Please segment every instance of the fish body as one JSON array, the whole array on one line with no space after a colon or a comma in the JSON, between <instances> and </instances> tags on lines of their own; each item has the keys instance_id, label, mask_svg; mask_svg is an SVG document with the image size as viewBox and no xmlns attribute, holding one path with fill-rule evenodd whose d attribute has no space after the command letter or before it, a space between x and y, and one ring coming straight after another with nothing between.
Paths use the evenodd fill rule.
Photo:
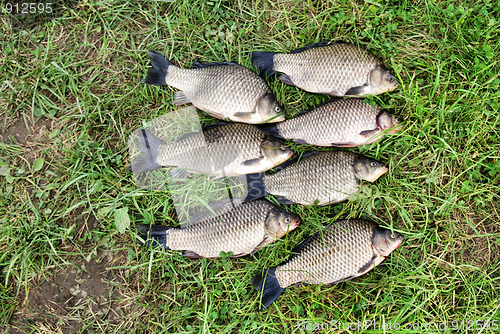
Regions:
<instances>
[{"instance_id":1,"label":"fish body","mask_svg":"<svg viewBox=\"0 0 500 334\"><path fill-rule=\"evenodd\" d=\"M351 220L340 220L330 225L320 233L316 233L294 249L293 253L286 262L254 277L252 283L255 289L262 292L262 307L267 307L279 297L288 286L300 286L316 284L327 284L336 283L363 275L379 264L402 243L404 237L400 234L383 228L370 221L358 219Z\"/></svg>"},{"instance_id":2,"label":"fish body","mask_svg":"<svg viewBox=\"0 0 500 334\"><path fill-rule=\"evenodd\" d=\"M227 123L221 122L202 128L201 132L194 132L183 135L170 145L162 142L147 130L139 131L138 145L142 153L132 161L132 171L141 172L164 166L173 166L191 171L205 173L216 177L245 175L251 173L260 173L268 170L284 162L293 155L293 151L285 146L281 141L266 134L252 125L241 123Z\"/></svg>"},{"instance_id":3,"label":"fish body","mask_svg":"<svg viewBox=\"0 0 500 334\"><path fill-rule=\"evenodd\" d=\"M274 174L268 175L247 175L247 182L249 189L246 200L250 200L271 194L277 196L277 200L281 203L286 204L296 203L306 205L316 204L320 206L344 201L351 195L357 192L362 179L371 182L375 181L389 169L385 165L375 160L348 151L315 152L293 164L287 166Z\"/></svg>"},{"instance_id":4,"label":"fish body","mask_svg":"<svg viewBox=\"0 0 500 334\"><path fill-rule=\"evenodd\" d=\"M137 225L143 239L147 238L148 234L163 248L173 250L184 250L183 255L192 258L210 258L219 257L221 252L232 252L234 257L250 254L280 238L297 227L300 221L298 216L276 206L265 200L258 200L237 205L230 209L221 213L214 216L209 215L194 225L189 225L185 228L170 228L160 225Z\"/></svg>"},{"instance_id":5,"label":"fish body","mask_svg":"<svg viewBox=\"0 0 500 334\"><path fill-rule=\"evenodd\" d=\"M278 78L284 83L296 86L309 92L320 93L335 96L354 96L377 95L395 89L398 85L395 79L376 57L356 46L344 43L316 43L288 53L252 52L252 63L260 70L268 75L278 72L282 73Z\"/></svg>"},{"instance_id":6,"label":"fish body","mask_svg":"<svg viewBox=\"0 0 500 334\"><path fill-rule=\"evenodd\" d=\"M258 125L261 129L275 136L291 140L299 144L306 144L320 146L353 147L374 143L383 137L383 132L393 133L398 131L399 119L389 113L364 102L360 99L339 99L329 101L286 121L274 124Z\"/></svg>"},{"instance_id":7,"label":"fish body","mask_svg":"<svg viewBox=\"0 0 500 334\"><path fill-rule=\"evenodd\" d=\"M174 103L179 105L192 103L196 107L219 119L229 119L233 121L254 124L269 122L279 122L285 119L281 108L264 80L248 69L235 63L217 63L209 64L193 63L196 68L186 69L180 68L174 65L158 52L148 51L152 66L145 77L144 82L151 85L168 85L181 90L174 94Z\"/></svg>"}]
</instances>

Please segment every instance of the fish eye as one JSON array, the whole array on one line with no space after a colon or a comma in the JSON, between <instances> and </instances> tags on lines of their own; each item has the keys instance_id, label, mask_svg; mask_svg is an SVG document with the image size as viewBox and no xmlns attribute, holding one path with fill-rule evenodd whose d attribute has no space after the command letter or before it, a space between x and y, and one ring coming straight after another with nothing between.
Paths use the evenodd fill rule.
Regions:
<instances>
[{"instance_id":1,"label":"fish eye","mask_svg":"<svg viewBox=\"0 0 500 334\"><path fill-rule=\"evenodd\" d=\"M289 223L291 219L288 217L286 219L285 217L285 222L288 223Z\"/></svg>"},{"instance_id":2,"label":"fish eye","mask_svg":"<svg viewBox=\"0 0 500 334\"><path fill-rule=\"evenodd\" d=\"M388 81L390 82L394 82L395 80L395 78L391 75L388 76Z\"/></svg>"},{"instance_id":3,"label":"fish eye","mask_svg":"<svg viewBox=\"0 0 500 334\"><path fill-rule=\"evenodd\" d=\"M286 151L286 148L284 147L279 148L283 151Z\"/></svg>"},{"instance_id":4,"label":"fish eye","mask_svg":"<svg viewBox=\"0 0 500 334\"><path fill-rule=\"evenodd\" d=\"M279 106L276 106L275 109L276 112L280 112L281 110Z\"/></svg>"},{"instance_id":5,"label":"fish eye","mask_svg":"<svg viewBox=\"0 0 500 334\"><path fill-rule=\"evenodd\" d=\"M371 167L376 167L377 165L378 164L374 161L373 160L370 164Z\"/></svg>"}]
</instances>

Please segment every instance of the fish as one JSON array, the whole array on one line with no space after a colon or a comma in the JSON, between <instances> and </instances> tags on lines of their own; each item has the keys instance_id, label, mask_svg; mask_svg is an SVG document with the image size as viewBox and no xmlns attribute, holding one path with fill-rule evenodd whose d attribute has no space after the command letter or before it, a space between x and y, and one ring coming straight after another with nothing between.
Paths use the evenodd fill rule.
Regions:
<instances>
[{"instance_id":1,"label":"fish","mask_svg":"<svg viewBox=\"0 0 500 334\"><path fill-rule=\"evenodd\" d=\"M278 72L283 73L278 76L279 80L286 84L298 87L308 92L319 93L335 96L359 96L376 95L391 91L398 87L396 80L386 68L375 56L356 46L346 43L322 42L313 44L294 50L289 53L278 53L254 51L251 55L252 62L265 76L270 76Z\"/></svg>"},{"instance_id":2,"label":"fish","mask_svg":"<svg viewBox=\"0 0 500 334\"><path fill-rule=\"evenodd\" d=\"M237 122L256 124L268 122L279 122L285 119L283 109L279 104L264 80L254 72L238 64L229 62L219 63L201 63L195 62L192 69L185 69L175 66L160 53L153 51L147 51L153 67L148 70L143 82L150 85L168 85L181 90L174 93L174 105L180 105L191 104L204 111L211 116L223 120L227 119Z\"/></svg>"},{"instance_id":3,"label":"fish","mask_svg":"<svg viewBox=\"0 0 500 334\"><path fill-rule=\"evenodd\" d=\"M373 143L381 139L386 132L392 134L399 131L401 120L390 113L377 107L373 107L360 99L336 99L328 101L301 113L297 117L278 123L258 125L259 129L276 137L291 140L298 144L321 146L352 147Z\"/></svg>"},{"instance_id":4,"label":"fish","mask_svg":"<svg viewBox=\"0 0 500 334\"><path fill-rule=\"evenodd\" d=\"M374 182L382 175L388 171L387 167L379 161L349 151L328 151L326 152L311 152L302 155L301 159L296 162L292 160L278 166L280 170L273 174L251 174L246 176L248 191L244 201L251 200L269 195L274 195L277 201L282 204L294 204L311 205L316 204L320 206L341 202L357 192L362 180Z\"/></svg>"},{"instance_id":5,"label":"fish","mask_svg":"<svg viewBox=\"0 0 500 334\"><path fill-rule=\"evenodd\" d=\"M214 216L202 214L202 219L196 224L191 224L184 228L172 228L161 225L138 224L137 228L143 241L153 237L152 244L168 250L183 250L182 255L192 259L201 258L214 258L219 257L221 252L232 253L232 257L239 257L254 253L263 247L283 237L289 232L295 229L300 223L300 218L295 214L278 207L266 200L257 200L234 206L227 210L227 205L221 206L226 209L222 214L216 210ZM138 240L139 243L149 245L150 243Z\"/></svg>"},{"instance_id":6,"label":"fish","mask_svg":"<svg viewBox=\"0 0 500 334\"><path fill-rule=\"evenodd\" d=\"M176 179L184 178L193 173L205 173L216 178L225 177L233 177L255 173L261 173L281 164L290 158L295 153L281 141L259 130L253 125L241 123L219 122L202 128L201 131L184 134L170 144L165 144L147 129L138 129L137 146L141 152L132 160L131 165L133 173L140 173L167 166L174 166L184 170L179 170L173 174Z\"/></svg>"},{"instance_id":7,"label":"fish","mask_svg":"<svg viewBox=\"0 0 500 334\"><path fill-rule=\"evenodd\" d=\"M340 220L326 227L323 231L308 238L293 250L292 254L286 262L278 266L262 272L253 277L251 282L254 289L262 293L261 308L266 308L274 302L284 291L288 286L299 286L323 284L333 284L353 279L368 272L378 265L392 252L399 247L404 238L401 234L381 227L370 221L359 219Z\"/></svg>"}]
</instances>

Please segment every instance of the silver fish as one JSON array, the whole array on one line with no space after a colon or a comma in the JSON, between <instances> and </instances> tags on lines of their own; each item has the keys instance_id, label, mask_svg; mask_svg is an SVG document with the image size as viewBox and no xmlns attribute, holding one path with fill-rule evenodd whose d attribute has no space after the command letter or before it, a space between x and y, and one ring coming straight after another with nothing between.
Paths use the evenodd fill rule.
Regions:
<instances>
[{"instance_id":1,"label":"silver fish","mask_svg":"<svg viewBox=\"0 0 500 334\"><path fill-rule=\"evenodd\" d=\"M376 57L354 45L330 42L313 44L293 51L289 54L266 52L252 52L252 63L260 70L270 76L277 72L283 73L278 78L284 83L298 87L306 91L336 96L356 96L375 95L394 90L398 85L395 79Z\"/></svg>"},{"instance_id":2,"label":"silver fish","mask_svg":"<svg viewBox=\"0 0 500 334\"><path fill-rule=\"evenodd\" d=\"M399 129L400 120L388 112L372 106L359 99L339 99L326 102L300 114L296 117L277 124L267 124L257 126L262 130L276 137L292 140L299 144L305 144L321 146L354 147L373 143L381 139L384 133L396 133Z\"/></svg>"},{"instance_id":3,"label":"silver fish","mask_svg":"<svg viewBox=\"0 0 500 334\"><path fill-rule=\"evenodd\" d=\"M247 175L247 183L249 187L248 194L245 200L251 200L271 194L275 196L278 202L285 204L296 203L306 205L316 204L320 206L344 201L351 195L357 192L362 179L373 183L382 175L389 170L385 165L373 159L347 151L330 151L328 152L315 152L304 157L297 163L288 165L274 174L268 175L257 174Z\"/></svg>"},{"instance_id":4,"label":"silver fish","mask_svg":"<svg viewBox=\"0 0 500 334\"><path fill-rule=\"evenodd\" d=\"M267 85L258 75L246 68L235 63L193 63L194 69L183 69L175 66L162 55L153 51L148 52L152 65L143 81L151 85L169 85L182 91L174 93L174 104L179 105L190 103L214 117L220 119L229 119L233 121L253 124L284 121L285 117L282 113L282 109Z\"/></svg>"},{"instance_id":5,"label":"silver fish","mask_svg":"<svg viewBox=\"0 0 500 334\"><path fill-rule=\"evenodd\" d=\"M299 286L319 284L330 284L352 279L366 273L382 262L391 252L398 248L403 240L403 235L380 227L373 222L357 219L350 220L339 220L328 227L321 233L317 233L296 247L291 256L285 263L257 275L252 280L252 284L255 289L262 292L262 307L265 308L272 304L284 291L288 286Z\"/></svg>"},{"instance_id":6,"label":"silver fish","mask_svg":"<svg viewBox=\"0 0 500 334\"><path fill-rule=\"evenodd\" d=\"M233 176L264 172L286 161L293 155L293 151L285 146L281 141L266 134L252 125L240 123L230 123L221 122L204 127L200 132L184 134L171 144L165 144L148 130L138 130L138 144L141 153L132 160L132 171L139 173L164 166L174 166L179 168L186 169L186 171L178 173L176 177L186 177L191 171L205 173L216 177Z\"/></svg>"},{"instance_id":7,"label":"silver fish","mask_svg":"<svg viewBox=\"0 0 500 334\"><path fill-rule=\"evenodd\" d=\"M219 257L221 252L232 252L234 258L250 254L284 236L299 225L300 221L298 216L276 206L265 200L257 200L249 203L244 203L213 217L205 216L210 218L201 221L195 225L190 225L185 228L171 228L160 225L148 225L142 224L137 226L142 238L146 240L148 236L154 239L154 244L170 250L184 250L183 255L190 258L210 258Z\"/></svg>"}]
</instances>

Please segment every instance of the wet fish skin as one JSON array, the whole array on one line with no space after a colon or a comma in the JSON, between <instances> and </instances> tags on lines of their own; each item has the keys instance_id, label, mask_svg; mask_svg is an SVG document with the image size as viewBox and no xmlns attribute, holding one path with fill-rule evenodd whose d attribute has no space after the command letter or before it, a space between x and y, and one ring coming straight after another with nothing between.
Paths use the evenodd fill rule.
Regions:
<instances>
[{"instance_id":1,"label":"wet fish skin","mask_svg":"<svg viewBox=\"0 0 500 334\"><path fill-rule=\"evenodd\" d=\"M208 174L215 177L234 176L264 172L286 161L293 155L293 151L278 139L269 136L252 125L241 123L230 123L220 122L203 128L200 132L189 133L179 137L173 144L165 144L158 139L150 132L145 130L144 135L139 134L139 147L142 153L132 160L132 170L137 173L165 166L173 166L188 170L183 173L176 173L181 177L185 177L191 172L199 172Z\"/></svg>"},{"instance_id":2,"label":"wet fish skin","mask_svg":"<svg viewBox=\"0 0 500 334\"><path fill-rule=\"evenodd\" d=\"M182 229L178 228L171 228L160 225L136 225L143 239L147 239L148 235L152 237L155 243L166 249L175 250L184 250L183 255L192 258L212 258L219 257L221 252L233 252L233 258L250 254L282 237L299 225L300 220L297 215L275 206L266 200L258 200L236 206L232 209L214 217L210 217L195 224Z\"/></svg>"},{"instance_id":3,"label":"wet fish skin","mask_svg":"<svg viewBox=\"0 0 500 334\"><path fill-rule=\"evenodd\" d=\"M301 286L313 284L330 284L352 279L366 273L382 262L385 258L401 244L404 238L401 234L382 228L370 221L358 219L340 220L330 225L320 233L319 232L307 239L296 247L287 261L283 264L256 275L252 280L253 287L258 291L262 291L262 308L266 308L274 302L284 291L288 286Z\"/></svg>"},{"instance_id":4,"label":"wet fish skin","mask_svg":"<svg viewBox=\"0 0 500 334\"><path fill-rule=\"evenodd\" d=\"M174 104L181 105L190 103L214 117L220 119L229 119L233 121L254 124L283 121L285 117L282 113L282 108L278 103L264 80L248 69L235 63L193 64L197 68L187 69L180 68L174 65L162 55L154 51L148 51L152 66L143 81L150 85L168 85L181 90L174 94Z\"/></svg>"},{"instance_id":5,"label":"wet fish skin","mask_svg":"<svg viewBox=\"0 0 500 334\"><path fill-rule=\"evenodd\" d=\"M304 157L296 163L287 166L274 174L268 175L257 174L247 175L248 193L246 200L251 200L271 194L275 196L280 203L285 204L298 203L296 204L311 205L316 204L321 206L344 201L351 195L357 192L360 185L360 180L374 182L389 169L381 162L355 153L344 151L330 151L328 152L316 152Z\"/></svg>"},{"instance_id":6,"label":"wet fish skin","mask_svg":"<svg viewBox=\"0 0 500 334\"><path fill-rule=\"evenodd\" d=\"M306 144L318 146L354 147L373 143L381 139L384 133L396 133L399 129L400 120L388 112L372 106L359 99L337 99L328 101L300 114L294 118L278 123L259 125L260 129L274 136L291 140L299 144Z\"/></svg>"},{"instance_id":7,"label":"wet fish skin","mask_svg":"<svg viewBox=\"0 0 500 334\"><path fill-rule=\"evenodd\" d=\"M309 92L320 93L335 96L358 96L375 95L394 90L398 85L395 79L376 57L362 49L350 44L344 43L323 42L314 44L295 50L290 53L252 52L252 62L260 71L265 73L269 76L278 72L282 73L278 78L284 83L295 86Z\"/></svg>"}]
</instances>

